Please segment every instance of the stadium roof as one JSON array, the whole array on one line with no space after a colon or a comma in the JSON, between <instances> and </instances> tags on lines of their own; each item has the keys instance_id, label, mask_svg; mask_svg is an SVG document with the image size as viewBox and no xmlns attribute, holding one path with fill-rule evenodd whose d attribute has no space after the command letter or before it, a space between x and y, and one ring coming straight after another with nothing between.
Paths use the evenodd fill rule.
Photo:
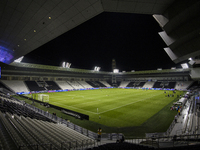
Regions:
<instances>
[{"instance_id":1,"label":"stadium roof","mask_svg":"<svg viewBox=\"0 0 200 150\"><path fill-rule=\"evenodd\" d=\"M200 54L200 36L200 24L199 19L200 15L199 10L200 2L196 0L152 0L82 0L0 0L0 61L9 64L18 58L32 51L64 33L85 22L86 21L103 12L120 12L144 14L149 14L153 16L162 28L164 31L159 33L161 37L168 46L164 49L173 62L177 63L189 58L197 56Z\"/></svg>"}]
</instances>

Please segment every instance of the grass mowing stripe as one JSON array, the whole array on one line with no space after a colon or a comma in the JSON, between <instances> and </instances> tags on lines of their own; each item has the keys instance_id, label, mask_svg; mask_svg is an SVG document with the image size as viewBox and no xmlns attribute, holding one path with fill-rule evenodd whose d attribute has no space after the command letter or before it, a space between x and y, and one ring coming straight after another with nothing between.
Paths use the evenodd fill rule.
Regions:
<instances>
[{"instance_id":1,"label":"grass mowing stripe","mask_svg":"<svg viewBox=\"0 0 200 150\"><path fill-rule=\"evenodd\" d=\"M81 109L71 106L70 106L63 104L55 102L51 102L54 103L56 103L62 105L76 109L84 111L95 114L98 114L90 111L89 111Z\"/></svg>"},{"instance_id":2,"label":"grass mowing stripe","mask_svg":"<svg viewBox=\"0 0 200 150\"><path fill-rule=\"evenodd\" d=\"M179 98L184 92L180 91L176 91L173 98L166 95L174 93L170 91L165 94L164 95L164 91L147 90L125 89L102 89L100 90L71 91L69 92L47 93L45 94L49 94L49 103L56 102L59 100L59 106L62 107L67 108L66 106L70 105L83 104L76 107L77 108L67 107L72 110L77 111L81 113L88 111L87 113L90 117L90 121L84 120L80 120L52 108L47 108L43 106L38 103L34 103L35 106L51 113L56 112L57 116L67 119L76 124L92 131L96 132L99 127L103 128L103 132L110 133L124 133L126 137L145 137L145 133L154 132L165 132L174 118L176 111L170 111L169 109L173 102L179 99ZM159 93L163 93L163 94L154 97L149 100L145 100L138 102L133 105L130 105L101 114L101 119L99 119L99 114L93 113L97 107L101 110L106 110L118 107L138 100L147 98ZM93 103L85 103L91 101L91 99L101 100L99 104L94 103L94 105L90 105ZM29 100L25 100L30 104L33 102ZM74 97L79 95L80 97ZM105 96L109 94L111 96ZM85 97L83 98L81 96Z\"/></svg>"},{"instance_id":3,"label":"grass mowing stripe","mask_svg":"<svg viewBox=\"0 0 200 150\"><path fill-rule=\"evenodd\" d=\"M49 96L49 103L58 106L89 115L91 121L102 124L106 126L113 127L122 127L139 126L148 119L158 112L169 103L175 99L179 92L173 97L167 97L166 99L166 95L164 91L154 90L147 90L125 89L118 89L104 89L94 90L74 91L54 93L47 93ZM173 94L173 92L169 90L169 94ZM98 107L98 112L96 111ZM101 119L98 117L101 116Z\"/></svg>"},{"instance_id":4,"label":"grass mowing stripe","mask_svg":"<svg viewBox=\"0 0 200 150\"><path fill-rule=\"evenodd\" d=\"M143 100L151 99L151 98L162 94L157 94L159 95L155 95L151 97L147 98L141 100L135 101L131 103L120 106L106 111L104 111L100 113L97 114L102 114L106 112L114 110L120 108L130 105L134 103L136 103L140 101L145 101Z\"/></svg>"}]
</instances>

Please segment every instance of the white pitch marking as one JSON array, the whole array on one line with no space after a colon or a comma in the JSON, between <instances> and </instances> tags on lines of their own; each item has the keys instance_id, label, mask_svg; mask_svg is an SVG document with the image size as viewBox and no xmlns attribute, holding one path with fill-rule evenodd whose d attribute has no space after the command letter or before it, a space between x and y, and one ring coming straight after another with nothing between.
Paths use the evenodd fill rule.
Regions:
<instances>
[{"instance_id":1,"label":"white pitch marking","mask_svg":"<svg viewBox=\"0 0 200 150\"><path fill-rule=\"evenodd\" d=\"M147 98L133 102L128 104L117 107L109 110L104 111L100 113L97 114L100 114L113 110L126 106L127 106L134 103L148 99L153 98L151 97L149 98ZM157 96L162 94L157 94L159 95L154 95ZM154 97L154 96L153 95L153 97Z\"/></svg>"},{"instance_id":2,"label":"white pitch marking","mask_svg":"<svg viewBox=\"0 0 200 150\"><path fill-rule=\"evenodd\" d=\"M95 101L86 102L84 103L80 103L75 105L71 105L71 106L75 106L84 104L88 103L99 102L95 100Z\"/></svg>"},{"instance_id":3,"label":"white pitch marking","mask_svg":"<svg viewBox=\"0 0 200 150\"><path fill-rule=\"evenodd\" d=\"M71 108L77 109L88 112L95 114L99 114L97 113L96 113L82 109L77 108L72 106L65 105L66 106L69 107L73 107ZM51 103L55 103L59 104L61 103L53 102ZM65 104L60 104L63 105Z\"/></svg>"}]
</instances>

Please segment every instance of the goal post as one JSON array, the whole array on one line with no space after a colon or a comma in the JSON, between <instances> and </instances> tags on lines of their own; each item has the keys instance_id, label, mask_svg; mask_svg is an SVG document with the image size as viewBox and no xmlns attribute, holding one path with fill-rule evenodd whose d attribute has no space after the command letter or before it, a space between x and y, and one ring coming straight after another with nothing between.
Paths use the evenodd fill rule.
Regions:
<instances>
[{"instance_id":1,"label":"goal post","mask_svg":"<svg viewBox=\"0 0 200 150\"><path fill-rule=\"evenodd\" d=\"M38 94L38 100L44 102L49 102L49 95L45 94Z\"/></svg>"}]
</instances>

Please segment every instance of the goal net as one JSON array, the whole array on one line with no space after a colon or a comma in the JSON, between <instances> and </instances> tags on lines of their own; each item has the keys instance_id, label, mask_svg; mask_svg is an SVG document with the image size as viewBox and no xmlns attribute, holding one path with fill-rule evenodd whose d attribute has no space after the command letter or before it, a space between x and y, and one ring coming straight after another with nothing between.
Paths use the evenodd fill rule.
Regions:
<instances>
[{"instance_id":1,"label":"goal net","mask_svg":"<svg viewBox=\"0 0 200 150\"><path fill-rule=\"evenodd\" d=\"M38 94L38 100L42 101L43 102L49 102L49 95L43 94Z\"/></svg>"}]
</instances>

